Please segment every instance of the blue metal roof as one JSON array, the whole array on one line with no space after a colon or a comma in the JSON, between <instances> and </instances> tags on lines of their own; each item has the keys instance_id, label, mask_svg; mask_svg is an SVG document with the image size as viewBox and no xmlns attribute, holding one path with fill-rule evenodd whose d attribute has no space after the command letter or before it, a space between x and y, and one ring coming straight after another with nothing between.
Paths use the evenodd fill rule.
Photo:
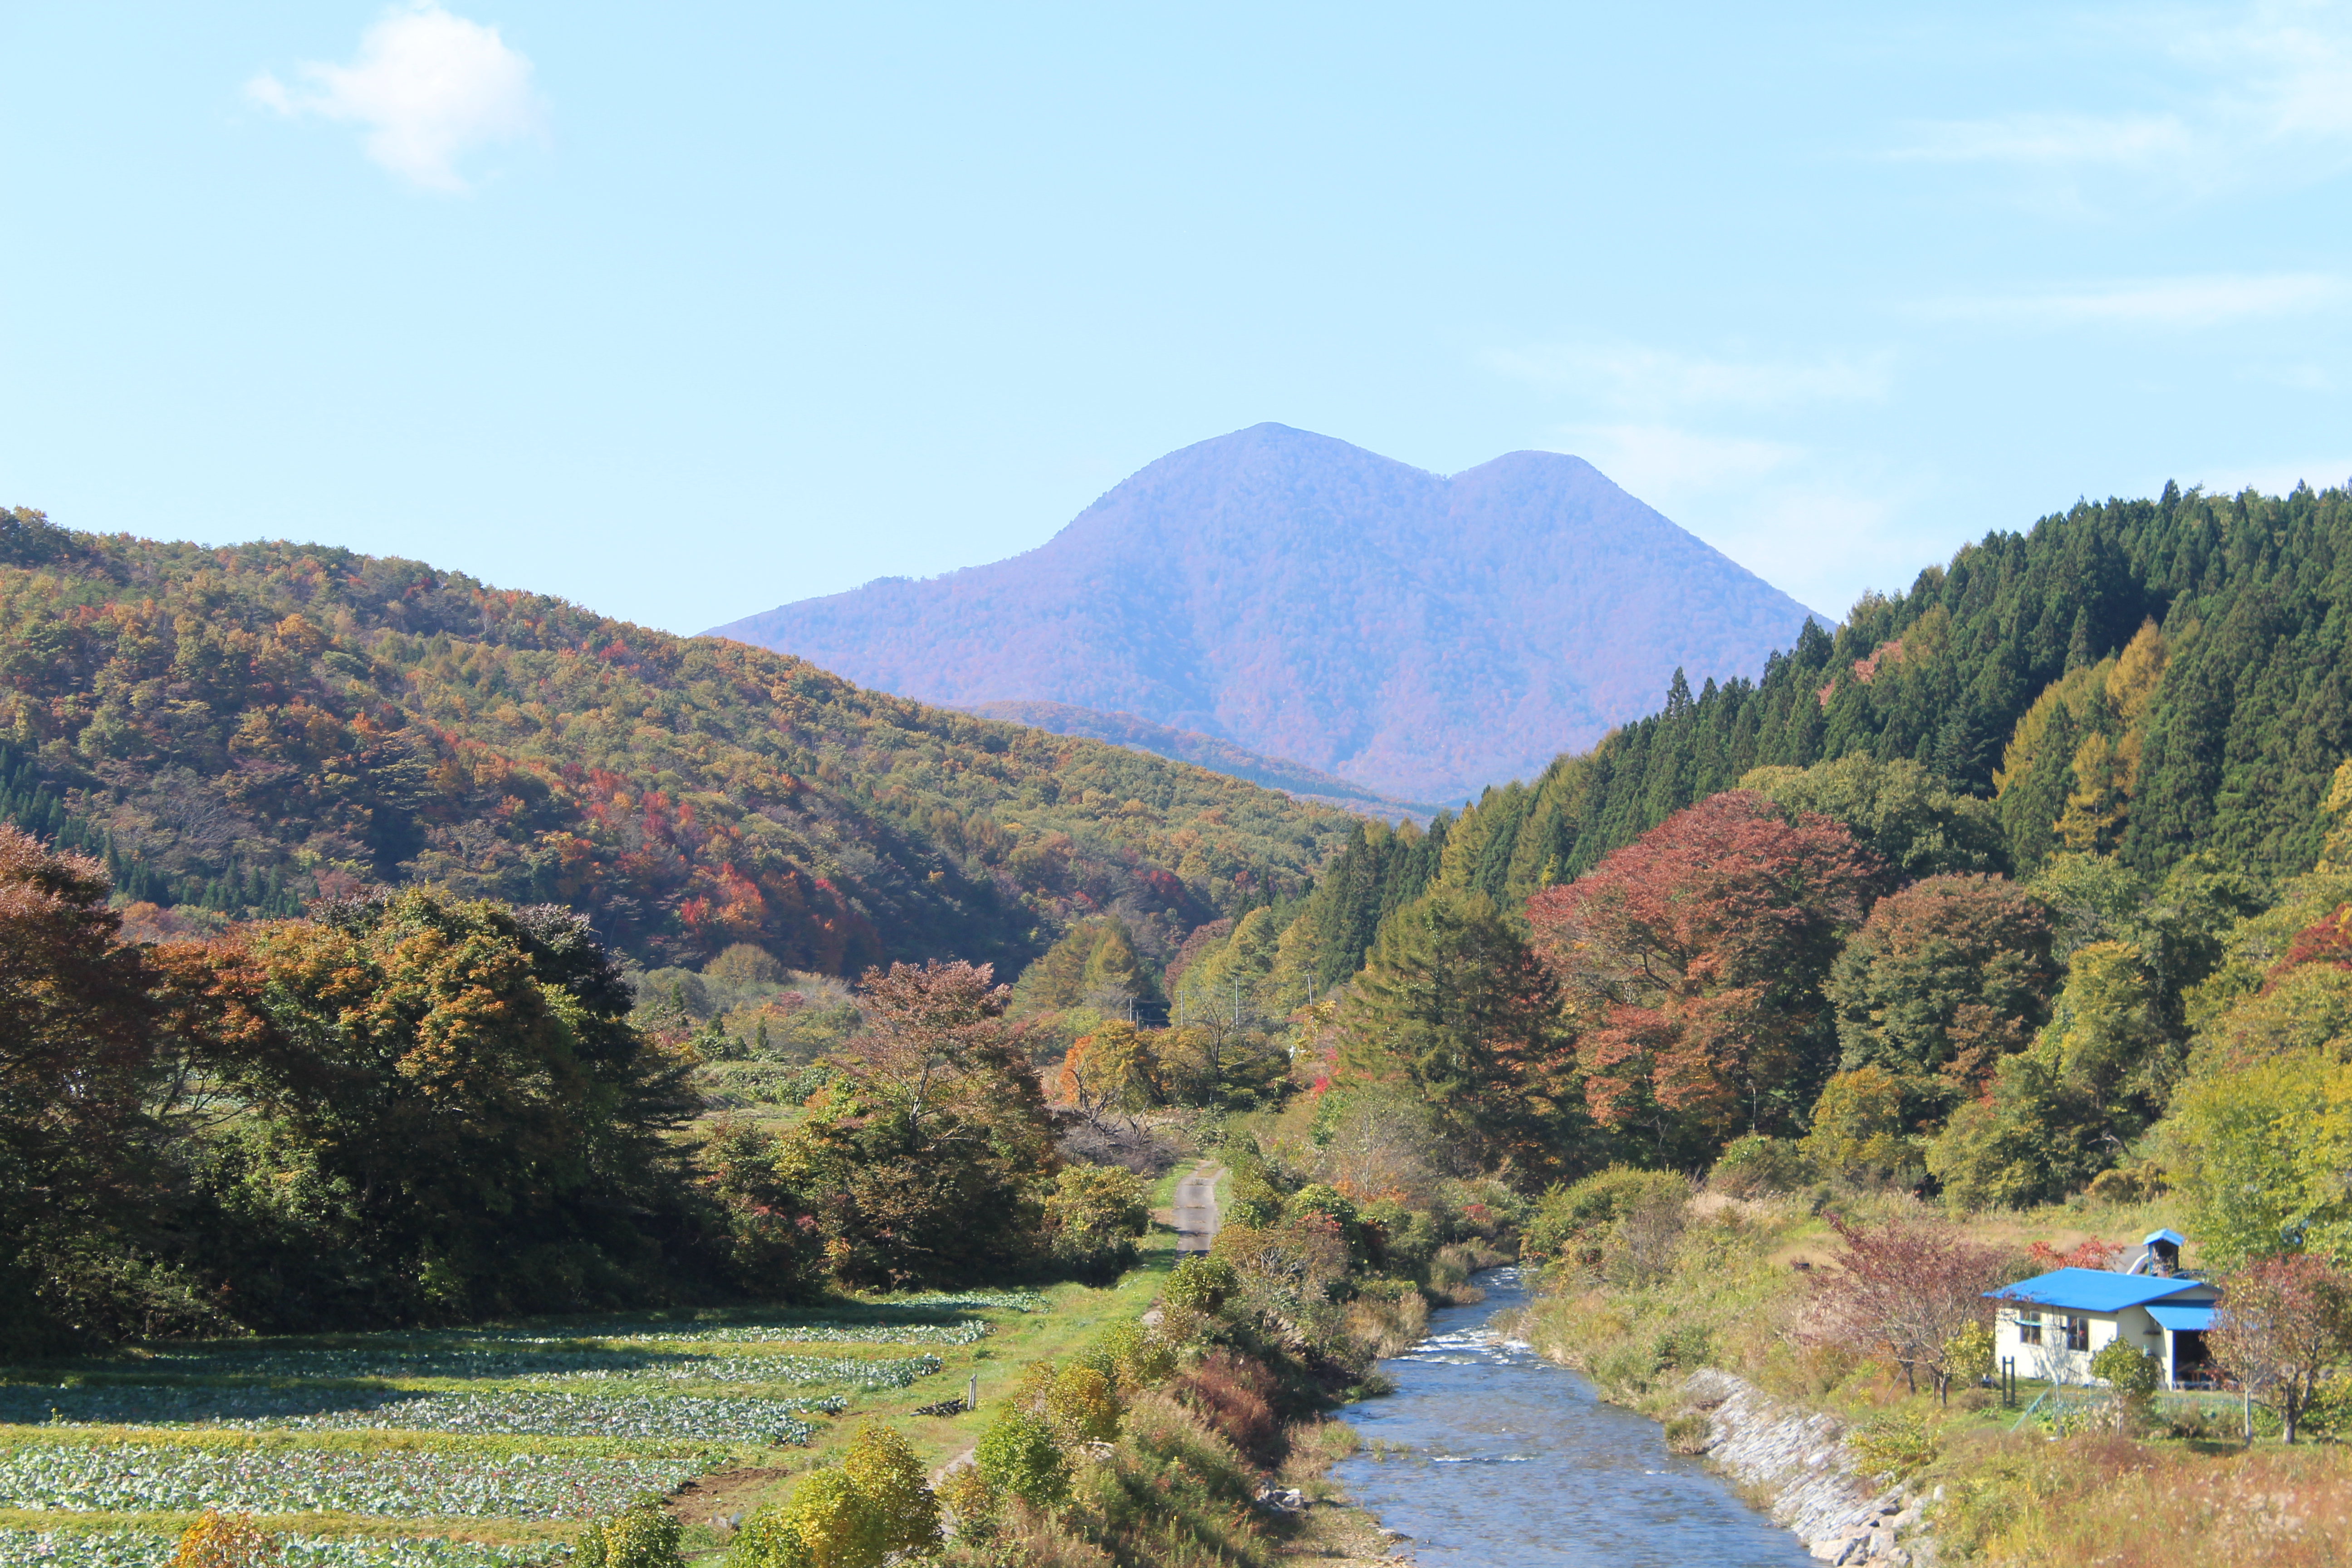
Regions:
<instances>
[{"instance_id":1,"label":"blue metal roof","mask_svg":"<svg viewBox=\"0 0 2352 1568\"><path fill-rule=\"evenodd\" d=\"M2162 1327L2176 1331L2203 1331L2210 1328L2214 1310L2212 1302L2190 1303L2156 1303L2147 1307L2150 1316Z\"/></svg>"},{"instance_id":2,"label":"blue metal roof","mask_svg":"<svg viewBox=\"0 0 2352 1568\"><path fill-rule=\"evenodd\" d=\"M2100 1270L2066 1268L1985 1294L1989 1298L2066 1310L2108 1313L2188 1292L2211 1293L2213 1287L2200 1280L2121 1274Z\"/></svg>"}]
</instances>

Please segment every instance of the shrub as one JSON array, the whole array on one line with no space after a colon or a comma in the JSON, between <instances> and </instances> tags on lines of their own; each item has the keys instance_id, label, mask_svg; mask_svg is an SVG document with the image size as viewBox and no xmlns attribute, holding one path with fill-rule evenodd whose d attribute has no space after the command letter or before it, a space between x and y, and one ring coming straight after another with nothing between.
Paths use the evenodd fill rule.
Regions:
<instances>
[{"instance_id":1,"label":"shrub","mask_svg":"<svg viewBox=\"0 0 2352 1568\"><path fill-rule=\"evenodd\" d=\"M842 1468L815 1470L798 1484L782 1510L785 1521L802 1540L815 1568L877 1568L886 1554L885 1523L856 1480Z\"/></svg>"},{"instance_id":2,"label":"shrub","mask_svg":"<svg viewBox=\"0 0 2352 1568\"><path fill-rule=\"evenodd\" d=\"M1273 1380L1265 1368L1250 1359L1221 1349L1180 1376L1173 1386L1174 1396L1239 1451L1261 1458L1272 1458L1279 1437L1278 1426L1269 1396Z\"/></svg>"},{"instance_id":3,"label":"shrub","mask_svg":"<svg viewBox=\"0 0 2352 1568\"><path fill-rule=\"evenodd\" d=\"M1994 1366L1996 1342L1991 1327L1980 1321L1965 1325L1948 1341L1944 1360L1950 1377L1961 1384L1974 1385L1990 1375Z\"/></svg>"},{"instance_id":4,"label":"shrub","mask_svg":"<svg viewBox=\"0 0 2352 1568\"><path fill-rule=\"evenodd\" d=\"M877 1424L858 1431L840 1466L861 1495L874 1520L876 1531L886 1552L914 1551L935 1543L939 1536L939 1505L927 1483L925 1470L903 1435L895 1428Z\"/></svg>"},{"instance_id":5,"label":"shrub","mask_svg":"<svg viewBox=\"0 0 2352 1568\"><path fill-rule=\"evenodd\" d=\"M1811 1180L1811 1173L1793 1141L1751 1132L1731 1141L1710 1171L1706 1183L1710 1189L1740 1198L1799 1191Z\"/></svg>"},{"instance_id":6,"label":"shrub","mask_svg":"<svg viewBox=\"0 0 2352 1568\"><path fill-rule=\"evenodd\" d=\"M1696 1455L1705 1451L1711 1431L1711 1422L1704 1413L1690 1410L1669 1419L1664 1426L1664 1436L1670 1450L1678 1454Z\"/></svg>"},{"instance_id":7,"label":"shrub","mask_svg":"<svg viewBox=\"0 0 2352 1568\"><path fill-rule=\"evenodd\" d=\"M1915 1407L1885 1412L1848 1433L1845 1443L1862 1472L1886 1484L1896 1484L1926 1468L1939 1457L1942 1449L1942 1426L1927 1408Z\"/></svg>"},{"instance_id":8,"label":"shrub","mask_svg":"<svg viewBox=\"0 0 2352 1568\"><path fill-rule=\"evenodd\" d=\"M1117 1436L1122 1410L1113 1383L1101 1370L1077 1363L1055 1372L1042 1391L1045 1415L1065 1444L1113 1441Z\"/></svg>"},{"instance_id":9,"label":"shrub","mask_svg":"<svg viewBox=\"0 0 2352 1568\"><path fill-rule=\"evenodd\" d=\"M1052 1237L1051 1252L1055 1265L1075 1277L1097 1281L1112 1279L1133 1266L1139 1257L1136 1240L1148 1231L1150 1217L1143 1181L1132 1172L1115 1166L1071 1166L1061 1171L1045 1203L1045 1220Z\"/></svg>"},{"instance_id":10,"label":"shrub","mask_svg":"<svg viewBox=\"0 0 2352 1568\"><path fill-rule=\"evenodd\" d=\"M1676 1178L1671 1185L1659 1184L1641 1193L1612 1228L1601 1256L1602 1272L1612 1284L1638 1288L1660 1283L1671 1274L1687 1220L1688 1189Z\"/></svg>"},{"instance_id":11,"label":"shrub","mask_svg":"<svg viewBox=\"0 0 2352 1568\"><path fill-rule=\"evenodd\" d=\"M678 1545L683 1532L681 1522L666 1510L660 1498L649 1495L639 1499L610 1520L591 1522L580 1538L572 1561L577 1568L676 1568L679 1562Z\"/></svg>"},{"instance_id":12,"label":"shrub","mask_svg":"<svg viewBox=\"0 0 2352 1568\"><path fill-rule=\"evenodd\" d=\"M2320 1382L2304 1413L2302 1425L2315 1434L2334 1437L2340 1442L2352 1435L2352 1376L2337 1368Z\"/></svg>"},{"instance_id":13,"label":"shrub","mask_svg":"<svg viewBox=\"0 0 2352 1568\"><path fill-rule=\"evenodd\" d=\"M1646 1392L1660 1370L1654 1344L1647 1345L1630 1340L1607 1346L1591 1357L1586 1367L1590 1377L1607 1394L1622 1396L1637 1396Z\"/></svg>"},{"instance_id":14,"label":"shrub","mask_svg":"<svg viewBox=\"0 0 2352 1568\"><path fill-rule=\"evenodd\" d=\"M950 1539L957 1545L985 1546L996 1534L999 1497L975 1466L964 1466L954 1470L942 1479L937 1490L937 1498L948 1518Z\"/></svg>"},{"instance_id":15,"label":"shrub","mask_svg":"<svg viewBox=\"0 0 2352 1568\"><path fill-rule=\"evenodd\" d=\"M2163 1167L2153 1161L2143 1161L2131 1167L2119 1166L2099 1173L2090 1183L2085 1193L2094 1200L2120 1205L2136 1204L2158 1196L2166 1190L2167 1183Z\"/></svg>"},{"instance_id":16,"label":"shrub","mask_svg":"<svg viewBox=\"0 0 2352 1568\"><path fill-rule=\"evenodd\" d=\"M997 1493L1016 1498L1035 1507L1049 1507L1067 1497L1070 1481L1069 1467L1046 1421L1016 1407L1004 1410L976 1445L975 1466L987 1485Z\"/></svg>"},{"instance_id":17,"label":"shrub","mask_svg":"<svg viewBox=\"0 0 2352 1568\"><path fill-rule=\"evenodd\" d=\"M1418 1279L1425 1278L1427 1268L1443 1240L1436 1216L1428 1210L1411 1209L1402 1202L1391 1197L1366 1205L1360 1211L1373 1260L1385 1272Z\"/></svg>"},{"instance_id":18,"label":"shrub","mask_svg":"<svg viewBox=\"0 0 2352 1568\"><path fill-rule=\"evenodd\" d=\"M257 1525L249 1514L226 1515L209 1508L180 1537L168 1568L274 1568L281 1560L278 1537Z\"/></svg>"},{"instance_id":19,"label":"shrub","mask_svg":"<svg viewBox=\"0 0 2352 1568\"><path fill-rule=\"evenodd\" d=\"M1600 1265L1603 1245L1613 1227L1648 1194L1670 1194L1678 1201L1688 1198L1687 1184L1673 1173L1615 1166L1570 1185L1554 1187L1544 1194L1524 1233L1524 1250L1532 1257L1560 1259L1593 1268Z\"/></svg>"},{"instance_id":20,"label":"shrub","mask_svg":"<svg viewBox=\"0 0 2352 1568\"><path fill-rule=\"evenodd\" d=\"M1162 1300L1169 1305L1209 1315L1218 1314L1240 1288L1238 1272L1227 1258L1205 1254L1193 1254L1180 1259L1161 1291Z\"/></svg>"},{"instance_id":21,"label":"shrub","mask_svg":"<svg viewBox=\"0 0 2352 1568\"><path fill-rule=\"evenodd\" d=\"M725 1568L815 1568L817 1561L795 1523L780 1510L771 1510L752 1516L738 1531L725 1559Z\"/></svg>"},{"instance_id":22,"label":"shrub","mask_svg":"<svg viewBox=\"0 0 2352 1568\"><path fill-rule=\"evenodd\" d=\"M1823 1173L1852 1184L1873 1186L1916 1181L1920 1156L1916 1142L1905 1133L1905 1093L1903 1082L1881 1066L1867 1065L1832 1076L1823 1088L1812 1110L1812 1127L1799 1149L1808 1163Z\"/></svg>"},{"instance_id":23,"label":"shrub","mask_svg":"<svg viewBox=\"0 0 2352 1568\"><path fill-rule=\"evenodd\" d=\"M2119 1398L2143 1401L2153 1396L2159 1382L2157 1360L2118 1339L2101 1348L2091 1359L2091 1375L2104 1381Z\"/></svg>"},{"instance_id":24,"label":"shrub","mask_svg":"<svg viewBox=\"0 0 2352 1568\"><path fill-rule=\"evenodd\" d=\"M1652 1358L1659 1370L1695 1369L1707 1364L1711 1336L1705 1323L1685 1321L1661 1331L1654 1342Z\"/></svg>"},{"instance_id":25,"label":"shrub","mask_svg":"<svg viewBox=\"0 0 2352 1568\"><path fill-rule=\"evenodd\" d=\"M1173 1374L1177 1364L1176 1348L1162 1335L1132 1320L1126 1320L1113 1326L1096 1343L1079 1353L1076 1362L1106 1375L1122 1394L1130 1394L1162 1383Z\"/></svg>"}]
</instances>

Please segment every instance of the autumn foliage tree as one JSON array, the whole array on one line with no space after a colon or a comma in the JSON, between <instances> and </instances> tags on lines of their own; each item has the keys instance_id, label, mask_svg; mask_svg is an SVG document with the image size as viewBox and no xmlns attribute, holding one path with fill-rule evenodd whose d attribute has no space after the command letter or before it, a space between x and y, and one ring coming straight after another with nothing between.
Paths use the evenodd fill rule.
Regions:
<instances>
[{"instance_id":1,"label":"autumn foliage tree","mask_svg":"<svg viewBox=\"0 0 2352 1568\"><path fill-rule=\"evenodd\" d=\"M268 923L232 942L159 952L170 1017L189 1034L195 1065L244 1109L205 1155L207 1176L241 1236L246 1296L282 1319L459 1321L486 1311L560 1310L627 1300L629 1269L660 1249L644 1221L674 1205L677 1158L661 1136L693 1109L681 1086L684 1066L650 1048L626 1021L631 998L615 963L572 910L454 899L434 889L415 888L315 906L313 920Z\"/></svg>"},{"instance_id":2,"label":"autumn foliage tree","mask_svg":"<svg viewBox=\"0 0 2352 1568\"><path fill-rule=\"evenodd\" d=\"M1112 1019L1071 1045L1055 1077L1055 1098L1097 1125L1107 1116L1122 1112L1131 1117L1162 1098L1160 1064L1153 1047L1154 1032L1140 1031L1124 1019Z\"/></svg>"},{"instance_id":3,"label":"autumn foliage tree","mask_svg":"<svg viewBox=\"0 0 2352 1568\"><path fill-rule=\"evenodd\" d=\"M1005 1014L1012 993L994 982L990 965L935 962L868 970L860 988L869 1028L851 1043L842 1075L811 1102L810 1114L784 1142L777 1162L778 1177L806 1204L834 1276L856 1286L971 1282L1037 1259L1043 1243L1041 1193L1059 1165L1041 1086Z\"/></svg>"},{"instance_id":4,"label":"autumn foliage tree","mask_svg":"<svg viewBox=\"0 0 2352 1568\"><path fill-rule=\"evenodd\" d=\"M1538 892L1527 905L1537 947L1566 990L1592 1115L1607 1126L1643 1132L1665 1158L1704 1158L1738 1132L1793 1126L1830 1068L1832 1035L1820 989L1843 933L1861 921L1883 868L1843 825L1810 813L1787 814L1759 794L1735 790L1678 813L1572 883Z\"/></svg>"},{"instance_id":5,"label":"autumn foliage tree","mask_svg":"<svg viewBox=\"0 0 2352 1568\"><path fill-rule=\"evenodd\" d=\"M2009 1258L2001 1250L1971 1242L1959 1227L1918 1212L1899 1212L1875 1224L1856 1224L1832 1213L1826 1216L1844 1247L1834 1266L1813 1276L1816 1312L1808 1330L1812 1337L1869 1355L1885 1355L1903 1372L1908 1387L1916 1392L1918 1373L1927 1373L1939 1402L1946 1398L1962 1347L1955 1343L1964 1330L1990 1317L1985 1293L2001 1285Z\"/></svg>"},{"instance_id":6,"label":"autumn foliage tree","mask_svg":"<svg viewBox=\"0 0 2352 1568\"><path fill-rule=\"evenodd\" d=\"M2302 1252L2254 1260L2224 1279L2207 1342L2215 1359L2280 1415L2286 1442L2293 1443L2326 1373L2352 1355L2352 1279L2322 1258Z\"/></svg>"},{"instance_id":7,"label":"autumn foliage tree","mask_svg":"<svg viewBox=\"0 0 2352 1568\"><path fill-rule=\"evenodd\" d=\"M109 887L100 866L82 857L52 853L27 834L0 826L0 1232L10 1238L0 1269L0 1337L27 1348L58 1337L138 1326L110 1321L120 1306L103 1282L105 1260L83 1257L82 1237L110 1230L116 1253L136 1244L121 1227L138 1210L149 1180L145 1099L156 1065L147 975L135 950L115 944L119 919L106 906Z\"/></svg>"}]
</instances>

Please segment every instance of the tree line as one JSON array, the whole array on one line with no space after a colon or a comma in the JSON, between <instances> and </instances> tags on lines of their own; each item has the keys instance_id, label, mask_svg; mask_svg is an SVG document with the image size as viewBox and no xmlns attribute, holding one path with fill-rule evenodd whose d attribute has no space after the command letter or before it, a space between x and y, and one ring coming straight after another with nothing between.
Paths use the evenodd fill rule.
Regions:
<instances>
[{"instance_id":1,"label":"tree line","mask_svg":"<svg viewBox=\"0 0 2352 1568\"><path fill-rule=\"evenodd\" d=\"M1115 1273L1144 1226L1140 1183L1126 1171L1068 1166L1001 986L983 965L902 963L869 971L857 995L862 1023L798 1118L782 1131L698 1116L690 1049L640 1030L624 969L576 910L507 904L418 886L313 902L304 919L249 922L207 941L126 942L101 865L0 826L0 1221L15 1242L0 1272L0 1343L20 1355L144 1336L457 1322L497 1315L736 1298L790 1300L840 1288Z\"/></svg>"}]
</instances>

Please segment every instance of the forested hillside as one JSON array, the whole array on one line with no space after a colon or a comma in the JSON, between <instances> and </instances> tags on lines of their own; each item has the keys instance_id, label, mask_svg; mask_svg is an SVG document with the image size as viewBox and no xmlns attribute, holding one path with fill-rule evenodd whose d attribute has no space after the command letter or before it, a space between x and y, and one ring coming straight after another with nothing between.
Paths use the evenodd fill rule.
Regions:
<instances>
[{"instance_id":1,"label":"forested hillside","mask_svg":"<svg viewBox=\"0 0 2352 1568\"><path fill-rule=\"evenodd\" d=\"M1572 878L1667 817L1762 766L1801 767L1852 755L1915 760L1944 788L1993 799L2017 871L2030 872L2056 847L2114 852L2140 872L2160 872L2198 849L2272 877L2307 868L2319 849L2317 805L2352 741L2352 690L2344 673L2352 629L2352 499L2343 489L2217 498L2168 487L2160 500L2084 504L2021 533L1993 532L1892 598L1865 597L1833 638L1811 626L1756 680L1674 686L1663 711L1616 731L1590 752L1559 758L1533 784L1492 790L1461 826L1478 841L1474 885L1501 899Z\"/></svg>"},{"instance_id":2,"label":"forested hillside","mask_svg":"<svg viewBox=\"0 0 2352 1568\"><path fill-rule=\"evenodd\" d=\"M215 548L72 532L24 510L0 515L0 817L100 857L131 899L133 931L190 935L382 881L436 881L462 895L567 904L588 914L604 938L648 963L695 963L745 941L795 968L846 974L887 957L955 956L1018 965L1074 918L1109 909L1171 945L1199 922L1305 884L1349 819L1227 777L1085 739L1058 737L862 690L799 659L713 639L681 639L412 562L288 542Z\"/></svg>"},{"instance_id":3,"label":"forested hillside","mask_svg":"<svg viewBox=\"0 0 2352 1568\"><path fill-rule=\"evenodd\" d=\"M2340 1187L2295 1194L2301 1177L2221 1179L2234 1145L2290 1164L2342 1141L2317 1108L2352 1069L2352 703L2342 673L2352 599L2352 500L2344 490L2220 499L2168 489L2159 500L2088 505L1967 548L1896 598L1866 598L1835 638L1811 630L1755 681L1674 689L1664 710L1427 827L1359 825L1309 895L1197 931L1148 995L1171 1009L1165 1031L1120 1022L1117 985L1062 987L1076 1088L1126 1100L1265 1098L1246 1070L1204 1075L1201 1030L1286 1058L1309 1103L1382 1103L1482 1169L1510 1171L1528 1190L1623 1162L1696 1172L1715 1165L1920 1189L1968 1208L2181 1186L2209 1231L2352 1225ZM1063 967L1091 976L1109 936L1076 928ZM2235 1095L2260 1097L2267 1132L2222 1135Z\"/></svg>"}]
</instances>

